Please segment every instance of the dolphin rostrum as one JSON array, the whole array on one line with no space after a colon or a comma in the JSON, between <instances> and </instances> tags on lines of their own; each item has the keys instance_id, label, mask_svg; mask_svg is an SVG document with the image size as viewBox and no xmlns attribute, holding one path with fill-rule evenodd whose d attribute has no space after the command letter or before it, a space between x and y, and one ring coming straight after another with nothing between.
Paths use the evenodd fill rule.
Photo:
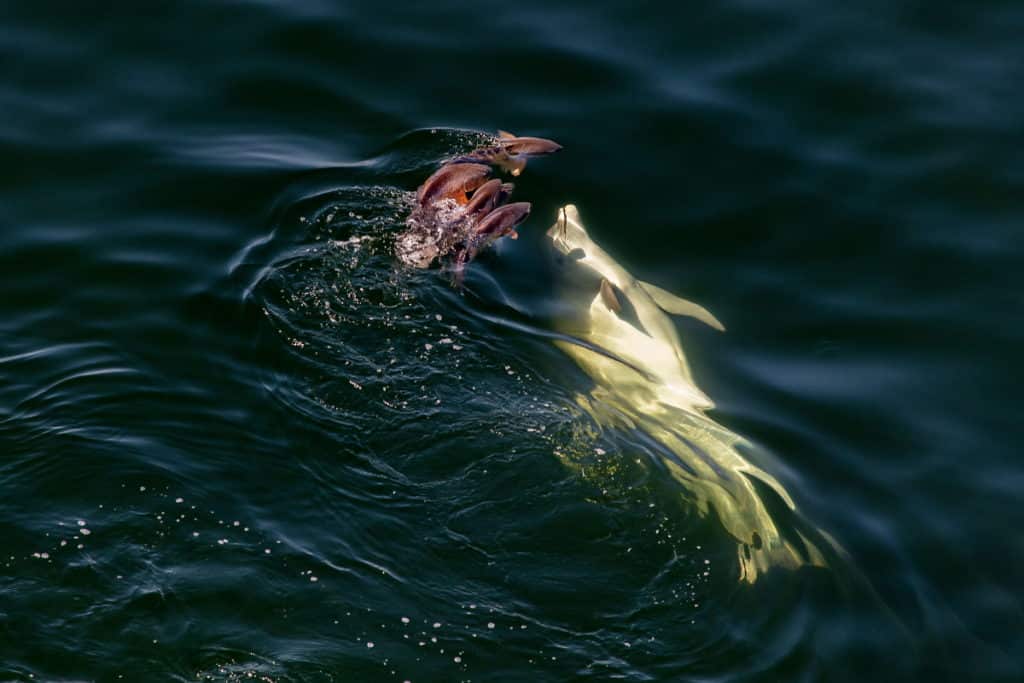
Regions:
<instances>
[{"instance_id":1,"label":"dolphin rostrum","mask_svg":"<svg viewBox=\"0 0 1024 683\"><path fill-rule=\"evenodd\" d=\"M581 406L599 426L638 429L653 439L662 464L682 487L701 515L713 512L737 543L741 580L753 583L759 574L773 567L826 566L824 555L808 535L832 543L828 536L798 519L793 500L778 480L743 457L740 449L750 447L750 443L703 414L715 404L695 385L675 325L667 314L690 316L724 332L724 326L706 309L648 283L637 280L590 238L574 204L560 208L558 218L547 234L562 261L578 274L581 270L595 286L585 296L590 305L579 318L567 317L559 327L565 338L554 341L595 383L589 395L577 398ZM775 496L781 504L768 506L765 496ZM782 518L768 509L783 511Z\"/></svg>"}]
</instances>

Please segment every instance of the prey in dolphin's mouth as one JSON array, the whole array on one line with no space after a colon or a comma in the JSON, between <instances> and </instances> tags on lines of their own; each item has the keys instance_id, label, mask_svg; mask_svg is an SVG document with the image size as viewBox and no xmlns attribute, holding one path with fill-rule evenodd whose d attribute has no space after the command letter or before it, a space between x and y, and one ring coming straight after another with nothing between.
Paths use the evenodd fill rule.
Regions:
<instances>
[{"instance_id":1,"label":"prey in dolphin's mouth","mask_svg":"<svg viewBox=\"0 0 1024 683\"><path fill-rule=\"evenodd\" d=\"M439 261L452 267L460 278L463 267L475 258L479 252L502 237L517 238L516 228L529 216L531 206L529 202L506 203L515 186L490 177L493 166L518 177L529 158L550 154L562 148L557 143L543 138L519 137L500 130L494 143L446 162L417 188L414 206L406 220L407 228L396 239L396 256L404 264L424 269Z\"/></svg>"}]
</instances>

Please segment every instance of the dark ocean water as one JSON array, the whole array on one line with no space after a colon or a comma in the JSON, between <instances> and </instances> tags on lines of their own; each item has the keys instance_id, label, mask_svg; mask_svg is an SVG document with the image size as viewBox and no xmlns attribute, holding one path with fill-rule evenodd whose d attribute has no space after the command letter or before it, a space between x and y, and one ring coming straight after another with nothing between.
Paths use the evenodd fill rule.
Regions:
<instances>
[{"instance_id":1,"label":"dark ocean water","mask_svg":"<svg viewBox=\"0 0 1024 683\"><path fill-rule=\"evenodd\" d=\"M419 4L215 1L135 4L9 3L0 11L0 445L0 681L1024 681L1024 413L1021 401L1024 273L1024 6L1017 2L939 3L812 2ZM718 405L713 418L758 445L757 464L782 482L805 517L846 551L829 569L774 570L751 584L738 581L735 546L716 519L688 507L632 434L599 431L574 406L589 381L545 336L544 231L564 202L577 203L593 236L635 274L704 304L728 325L726 335L678 320L695 378ZM471 265L462 291L436 270L409 272L391 254L412 190L444 159L499 128L557 139L565 150L530 165L515 192L534 206L517 242L506 241ZM582 476L555 456L570 450L602 454L586 463L600 476Z\"/></svg>"}]
</instances>

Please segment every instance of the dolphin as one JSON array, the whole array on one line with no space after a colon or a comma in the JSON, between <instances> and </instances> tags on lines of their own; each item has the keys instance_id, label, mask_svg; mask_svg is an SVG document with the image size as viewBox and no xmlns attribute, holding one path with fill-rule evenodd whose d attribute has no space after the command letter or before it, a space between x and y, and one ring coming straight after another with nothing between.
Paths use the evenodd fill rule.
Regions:
<instances>
[{"instance_id":1,"label":"dolphin","mask_svg":"<svg viewBox=\"0 0 1024 683\"><path fill-rule=\"evenodd\" d=\"M705 308L651 284L637 280L590 238L574 205L561 207L555 224L546 232L560 261L591 286L583 292L582 312L554 321L563 336L553 342L579 365L595 384L588 394L577 397L580 405L599 426L640 430L652 439L661 464L681 486L702 517L713 512L737 544L741 580L751 583L771 567L826 566L825 556L810 536L832 543L828 536L799 519L791 496L777 479L747 460L741 451L752 444L704 415L714 404L694 382L677 330L669 314L692 317L722 332L725 326Z\"/></svg>"}]
</instances>

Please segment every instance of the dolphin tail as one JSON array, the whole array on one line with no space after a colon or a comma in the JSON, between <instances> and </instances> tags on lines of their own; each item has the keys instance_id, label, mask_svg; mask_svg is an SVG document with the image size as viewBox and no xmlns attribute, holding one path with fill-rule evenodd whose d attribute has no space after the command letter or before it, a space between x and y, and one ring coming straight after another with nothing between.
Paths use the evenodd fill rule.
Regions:
<instances>
[{"instance_id":1,"label":"dolphin tail","mask_svg":"<svg viewBox=\"0 0 1024 683\"><path fill-rule=\"evenodd\" d=\"M702 515L713 514L736 543L740 580L752 584L763 574L776 567L793 570L805 566L826 568L831 564L827 558L843 554L842 549L822 531L814 527L800 515L789 493L773 476L745 459L740 450L751 445L748 441L704 417L678 414L672 421L642 416L643 428L666 448L663 461L672 476L686 491L685 497L694 502Z\"/></svg>"},{"instance_id":2,"label":"dolphin tail","mask_svg":"<svg viewBox=\"0 0 1024 683\"><path fill-rule=\"evenodd\" d=\"M792 530L792 538L779 537L776 541L759 548L740 542L737 547L740 574L739 580L753 584L759 576L776 567L786 568L791 570L806 566L821 568L828 568L831 564L826 560L824 551L801 531ZM822 533L815 530L812 535Z\"/></svg>"}]
</instances>

